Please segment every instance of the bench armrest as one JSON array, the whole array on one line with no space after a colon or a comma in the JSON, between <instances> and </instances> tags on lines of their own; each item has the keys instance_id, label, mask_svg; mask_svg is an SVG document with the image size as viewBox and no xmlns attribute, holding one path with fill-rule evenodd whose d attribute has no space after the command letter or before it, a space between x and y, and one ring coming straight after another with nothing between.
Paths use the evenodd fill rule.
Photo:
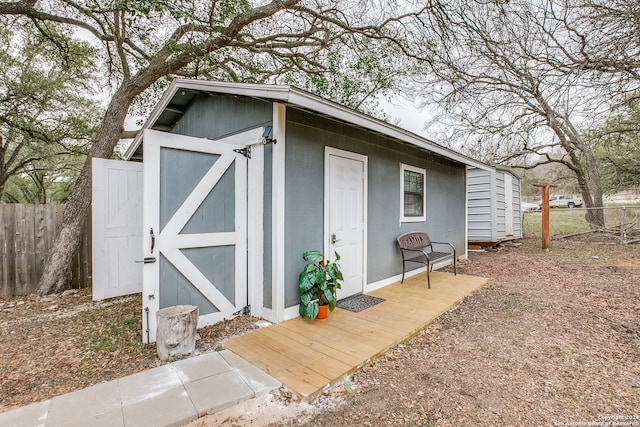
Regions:
<instances>
[{"instance_id":1,"label":"bench armrest","mask_svg":"<svg viewBox=\"0 0 640 427\"><path fill-rule=\"evenodd\" d=\"M454 254L456 254L456 250L454 246L451 243L447 242L437 242L433 241L430 243L435 244L447 245L450 246L453 251Z\"/></svg>"}]
</instances>

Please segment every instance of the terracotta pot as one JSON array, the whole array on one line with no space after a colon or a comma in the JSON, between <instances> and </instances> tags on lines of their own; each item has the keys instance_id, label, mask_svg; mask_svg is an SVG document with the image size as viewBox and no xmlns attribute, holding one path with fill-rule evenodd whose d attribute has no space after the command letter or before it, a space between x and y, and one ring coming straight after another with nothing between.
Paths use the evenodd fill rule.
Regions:
<instances>
[{"instance_id":1,"label":"terracotta pot","mask_svg":"<svg viewBox=\"0 0 640 427\"><path fill-rule=\"evenodd\" d=\"M316 319L326 319L328 315L329 307L328 305L320 305L319 308L318 315L317 313Z\"/></svg>"}]
</instances>

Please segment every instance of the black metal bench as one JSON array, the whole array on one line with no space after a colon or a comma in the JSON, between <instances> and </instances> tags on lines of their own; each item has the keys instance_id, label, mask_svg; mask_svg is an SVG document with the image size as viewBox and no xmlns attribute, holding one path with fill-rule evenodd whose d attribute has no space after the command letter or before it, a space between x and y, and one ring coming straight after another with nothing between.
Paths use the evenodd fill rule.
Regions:
<instances>
[{"instance_id":1,"label":"black metal bench","mask_svg":"<svg viewBox=\"0 0 640 427\"><path fill-rule=\"evenodd\" d=\"M455 247L451 244L446 242L435 242L431 240L427 233L423 232L411 232L400 235L397 239L398 244L401 251L403 266L401 283L403 283L405 274L405 266L406 262L424 263L427 267L428 288L430 289L430 278L429 274L436 262L450 258L453 258L454 274L457 274L456 263L457 259ZM451 252L439 251L433 251L433 244L442 245L447 245L451 248Z\"/></svg>"}]
</instances>

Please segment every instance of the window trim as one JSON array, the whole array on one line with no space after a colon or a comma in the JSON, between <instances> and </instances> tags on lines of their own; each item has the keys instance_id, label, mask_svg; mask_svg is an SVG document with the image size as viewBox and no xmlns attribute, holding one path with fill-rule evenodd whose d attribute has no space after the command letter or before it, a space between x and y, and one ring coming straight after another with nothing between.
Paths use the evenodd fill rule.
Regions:
<instances>
[{"instance_id":1,"label":"window trim","mask_svg":"<svg viewBox=\"0 0 640 427\"><path fill-rule=\"evenodd\" d=\"M400 174L400 219L401 223L420 222L426 222L426 171L425 169L401 163ZM423 203L422 216L405 216L405 212L404 208L405 202L405 194L404 179L405 171L408 171L421 174L423 177L422 200Z\"/></svg>"}]
</instances>

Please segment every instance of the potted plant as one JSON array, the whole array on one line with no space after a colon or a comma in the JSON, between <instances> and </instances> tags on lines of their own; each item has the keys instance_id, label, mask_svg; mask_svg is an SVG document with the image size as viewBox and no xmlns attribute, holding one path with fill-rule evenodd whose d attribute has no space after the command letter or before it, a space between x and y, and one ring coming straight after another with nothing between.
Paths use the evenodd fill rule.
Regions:
<instances>
[{"instance_id":1,"label":"potted plant","mask_svg":"<svg viewBox=\"0 0 640 427\"><path fill-rule=\"evenodd\" d=\"M299 312L302 317L307 317L312 320L319 318L326 318L326 310L334 311L336 304L336 290L341 288L341 283L343 280L343 275L337 262L340 258L339 253L335 253L336 262L325 260L324 255L319 251L313 250L302 253L302 257L307 263L299 276L300 307Z\"/></svg>"}]
</instances>

